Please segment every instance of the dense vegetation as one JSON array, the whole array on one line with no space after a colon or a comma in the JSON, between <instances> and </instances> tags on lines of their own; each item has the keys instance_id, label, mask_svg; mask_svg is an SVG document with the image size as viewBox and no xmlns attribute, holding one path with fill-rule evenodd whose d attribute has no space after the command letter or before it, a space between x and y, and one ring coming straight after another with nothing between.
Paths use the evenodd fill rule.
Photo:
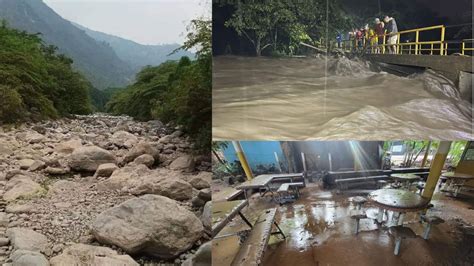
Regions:
<instances>
[{"instance_id":1,"label":"dense vegetation","mask_svg":"<svg viewBox=\"0 0 474 266\"><path fill-rule=\"evenodd\" d=\"M332 40L340 29L350 29L351 21L341 7L338 1L314 0L305 1L291 0L276 0L274 1L230 1L224 4L213 4L213 13L217 28L216 35L222 36L228 35L231 40L233 32L237 33L239 42L224 43L226 52L230 51L242 50L242 44L250 45L254 55L269 54L295 54L300 47L299 43L303 41L309 43L316 44L322 41ZM220 44L227 39L225 38L214 39L214 43Z\"/></svg>"},{"instance_id":2,"label":"dense vegetation","mask_svg":"<svg viewBox=\"0 0 474 266\"><path fill-rule=\"evenodd\" d=\"M108 87L115 87L124 86L130 83L135 73L132 68L117 56L115 52L109 45L95 40L89 36L83 31L64 19L56 13L42 1L18 0L12 1L0 1L0 20L5 19L12 28L23 30L31 34L41 33L41 39L47 44L57 46L60 53L64 54L73 60L75 69L79 70L97 89L104 89Z\"/></svg>"},{"instance_id":3,"label":"dense vegetation","mask_svg":"<svg viewBox=\"0 0 474 266\"><path fill-rule=\"evenodd\" d=\"M0 28L0 122L5 123L20 121L54 118L70 114L86 114L92 111L89 94L90 84L83 76L72 69L72 60L63 55L57 54L55 46L45 46L39 36L26 33L7 27L6 22L2 21Z\"/></svg>"},{"instance_id":4,"label":"dense vegetation","mask_svg":"<svg viewBox=\"0 0 474 266\"><path fill-rule=\"evenodd\" d=\"M211 22L206 20L193 20L191 30L187 36L187 40L181 48L188 50L194 48L198 49L196 60L192 61L187 57L183 57L178 61L168 61L158 66L147 66L137 74L135 83L116 93L107 105L107 110L113 114L126 114L140 120L159 119L166 123L171 121L177 125L182 126L183 130L194 140L196 150L208 152L210 147L211 131L211 28Z\"/></svg>"}]
</instances>

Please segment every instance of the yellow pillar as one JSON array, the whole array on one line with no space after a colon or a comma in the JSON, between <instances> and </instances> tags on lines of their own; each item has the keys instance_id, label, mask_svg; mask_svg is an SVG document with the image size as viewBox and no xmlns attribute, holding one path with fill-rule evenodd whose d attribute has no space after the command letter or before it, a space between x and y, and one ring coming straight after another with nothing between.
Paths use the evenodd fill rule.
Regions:
<instances>
[{"instance_id":1,"label":"yellow pillar","mask_svg":"<svg viewBox=\"0 0 474 266\"><path fill-rule=\"evenodd\" d=\"M431 141L429 141L427 145L427 147L422 161L421 168L425 167L429 153L431 145Z\"/></svg>"},{"instance_id":2,"label":"yellow pillar","mask_svg":"<svg viewBox=\"0 0 474 266\"><path fill-rule=\"evenodd\" d=\"M441 141L435 156L431 164L429 175L426 182L425 187L423 191L422 197L426 198L431 200L432 197L442 171L443 167L451 146L451 141Z\"/></svg>"},{"instance_id":3,"label":"yellow pillar","mask_svg":"<svg viewBox=\"0 0 474 266\"><path fill-rule=\"evenodd\" d=\"M248 163L246 157L240 144L240 142L236 141L232 141L232 143L236 152L243 169L246 175L248 181L249 180L253 179L253 175Z\"/></svg>"}]
</instances>

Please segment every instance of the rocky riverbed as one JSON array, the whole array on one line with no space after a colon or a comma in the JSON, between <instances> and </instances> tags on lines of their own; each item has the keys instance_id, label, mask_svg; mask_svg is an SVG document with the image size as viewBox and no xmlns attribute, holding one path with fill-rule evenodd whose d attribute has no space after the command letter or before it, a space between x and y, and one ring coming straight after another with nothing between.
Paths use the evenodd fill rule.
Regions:
<instances>
[{"instance_id":1,"label":"rocky riverbed","mask_svg":"<svg viewBox=\"0 0 474 266\"><path fill-rule=\"evenodd\" d=\"M117 117L98 114L59 120L0 128L0 250L0 262L15 265L158 265L166 264L191 265L200 261L210 261L210 226L211 183L210 160L207 156L194 156L189 141L178 128L170 128L159 121L137 122L128 117Z\"/></svg>"}]
</instances>

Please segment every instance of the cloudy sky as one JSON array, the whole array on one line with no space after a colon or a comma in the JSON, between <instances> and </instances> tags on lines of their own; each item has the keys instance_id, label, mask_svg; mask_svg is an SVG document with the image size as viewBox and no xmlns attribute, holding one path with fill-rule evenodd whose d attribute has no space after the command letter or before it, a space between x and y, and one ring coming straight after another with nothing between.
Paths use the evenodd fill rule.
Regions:
<instances>
[{"instance_id":1,"label":"cloudy sky","mask_svg":"<svg viewBox=\"0 0 474 266\"><path fill-rule=\"evenodd\" d=\"M44 0L44 2L64 18L94 30L103 32L129 39L142 44L182 43L184 39L186 31L186 27L191 20L199 16L210 14L210 0Z\"/></svg>"}]
</instances>

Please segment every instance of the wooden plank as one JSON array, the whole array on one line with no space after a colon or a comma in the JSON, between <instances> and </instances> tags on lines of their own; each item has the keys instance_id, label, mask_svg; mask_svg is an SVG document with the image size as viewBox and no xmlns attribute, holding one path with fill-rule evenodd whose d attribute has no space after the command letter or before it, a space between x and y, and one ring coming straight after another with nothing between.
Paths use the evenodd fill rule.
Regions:
<instances>
[{"instance_id":1,"label":"wooden plank","mask_svg":"<svg viewBox=\"0 0 474 266\"><path fill-rule=\"evenodd\" d=\"M272 228L276 214L276 207L271 209L267 209L262 215L260 215L252 230L243 244L242 244L238 253L234 259L231 265L234 266L251 266L260 265L269 240L271 234Z\"/></svg>"}]
</instances>

